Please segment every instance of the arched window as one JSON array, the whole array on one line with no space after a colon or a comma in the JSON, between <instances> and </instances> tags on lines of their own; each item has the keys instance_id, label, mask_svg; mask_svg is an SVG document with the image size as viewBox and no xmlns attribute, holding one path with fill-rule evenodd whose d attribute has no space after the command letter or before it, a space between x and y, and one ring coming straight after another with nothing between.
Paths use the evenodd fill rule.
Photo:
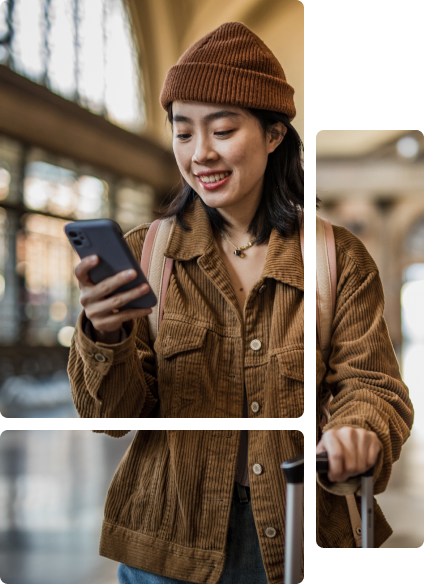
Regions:
<instances>
[{"instance_id":1,"label":"arched window","mask_svg":"<svg viewBox=\"0 0 424 584\"><path fill-rule=\"evenodd\" d=\"M109 216L118 221L124 231L151 219L154 197L153 188L112 170L95 168L88 162L74 160L65 154L52 153L37 145L0 134L0 347L57 347L56 357L63 360L53 370L67 368L59 348L69 346L73 327L80 309L78 288L72 269L78 260L64 234L63 227L67 221ZM137 133L142 129L145 119L142 78L139 69L138 50L125 0L0 0L0 63L57 94L126 129ZM13 348L9 357L0 358L0 387L4 376L23 373L26 358Z\"/></svg>"},{"instance_id":2,"label":"arched window","mask_svg":"<svg viewBox=\"0 0 424 584\"><path fill-rule=\"evenodd\" d=\"M5 64L10 68L36 82L44 85L52 91L133 132L138 132L142 129L145 119L142 76L139 70L137 44L132 32L130 16L123 0L7 0L0 3L0 63Z\"/></svg>"}]
</instances>

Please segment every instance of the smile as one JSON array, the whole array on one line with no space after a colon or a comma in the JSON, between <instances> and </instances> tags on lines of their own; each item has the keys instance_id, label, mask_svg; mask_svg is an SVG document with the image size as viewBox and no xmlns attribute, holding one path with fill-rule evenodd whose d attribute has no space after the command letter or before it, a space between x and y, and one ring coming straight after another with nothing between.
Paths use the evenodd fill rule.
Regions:
<instances>
[{"instance_id":1,"label":"smile","mask_svg":"<svg viewBox=\"0 0 424 584\"><path fill-rule=\"evenodd\" d=\"M199 180L202 182L206 184L215 183L220 181L227 177L232 173L228 171L225 172L207 175L198 175Z\"/></svg>"},{"instance_id":2,"label":"smile","mask_svg":"<svg viewBox=\"0 0 424 584\"><path fill-rule=\"evenodd\" d=\"M197 178L202 186L202 187L208 191L211 191L218 188L228 181L229 181L233 173L229 174L229 175L222 179L212 183L206 183L201 180L199 176Z\"/></svg>"}]
</instances>

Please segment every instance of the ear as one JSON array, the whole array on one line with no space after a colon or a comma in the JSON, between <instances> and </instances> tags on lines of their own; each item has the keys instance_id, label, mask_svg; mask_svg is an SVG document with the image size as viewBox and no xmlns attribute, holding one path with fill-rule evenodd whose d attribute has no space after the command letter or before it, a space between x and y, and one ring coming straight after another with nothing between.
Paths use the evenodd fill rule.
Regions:
<instances>
[{"instance_id":1,"label":"ear","mask_svg":"<svg viewBox=\"0 0 424 584\"><path fill-rule=\"evenodd\" d=\"M268 143L268 149L269 147L268 154L273 151L280 145L284 138L287 132L287 127L281 122L276 122L271 129L271 136Z\"/></svg>"}]
</instances>

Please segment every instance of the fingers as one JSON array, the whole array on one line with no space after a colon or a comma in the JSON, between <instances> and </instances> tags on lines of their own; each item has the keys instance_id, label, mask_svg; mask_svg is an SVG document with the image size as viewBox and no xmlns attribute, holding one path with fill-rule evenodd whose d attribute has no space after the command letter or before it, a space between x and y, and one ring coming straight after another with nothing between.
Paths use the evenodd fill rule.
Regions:
<instances>
[{"instance_id":1,"label":"fingers","mask_svg":"<svg viewBox=\"0 0 424 584\"><path fill-rule=\"evenodd\" d=\"M333 483L342 482L344 474L344 462L345 456L344 451L343 444L339 439L338 441L337 435L331 434L327 437L327 442L328 462L330 470L328 474L328 480Z\"/></svg>"},{"instance_id":2,"label":"fingers","mask_svg":"<svg viewBox=\"0 0 424 584\"><path fill-rule=\"evenodd\" d=\"M152 313L151 307L146 309L131 309L119 312L120 313L112 314L101 319L96 319L97 324L91 321L95 329L99 331L106 332L112 332L120 329L123 323L133 319L137 319L145 317Z\"/></svg>"},{"instance_id":3,"label":"fingers","mask_svg":"<svg viewBox=\"0 0 424 584\"><path fill-rule=\"evenodd\" d=\"M376 434L372 432L370 439L370 445L368 449L367 465L365 470L367 470L376 464L381 450L381 444Z\"/></svg>"},{"instance_id":4,"label":"fingers","mask_svg":"<svg viewBox=\"0 0 424 584\"><path fill-rule=\"evenodd\" d=\"M149 292L150 288L148 284L145 283L137 287L105 299L102 294L101 300L95 301L94 294L90 295L90 301L88 304L86 298L81 297L81 303L86 302L85 310L87 318L91 321L96 328L95 319L106 317L110 313L118 313L120 308L130 302L145 295Z\"/></svg>"},{"instance_id":5,"label":"fingers","mask_svg":"<svg viewBox=\"0 0 424 584\"><path fill-rule=\"evenodd\" d=\"M99 259L97 255L92 255L85 258L75 267L74 272L78 282L80 289L85 286L94 286L87 272L94 267L98 263Z\"/></svg>"},{"instance_id":6,"label":"fingers","mask_svg":"<svg viewBox=\"0 0 424 584\"><path fill-rule=\"evenodd\" d=\"M323 442L328 455L329 467L328 479L332 482L339 482L343 480L344 474L344 468L345 454L342 441L336 431L330 430L323 434Z\"/></svg>"},{"instance_id":7,"label":"fingers","mask_svg":"<svg viewBox=\"0 0 424 584\"><path fill-rule=\"evenodd\" d=\"M317 447L317 453L327 450L329 462L329 468L328 479L333 482L342 482L346 480L350 477L362 474L376 463L381 447L377 435L373 432L361 428L346 427L335 430L329 430L324 433L320 442Z\"/></svg>"}]
</instances>

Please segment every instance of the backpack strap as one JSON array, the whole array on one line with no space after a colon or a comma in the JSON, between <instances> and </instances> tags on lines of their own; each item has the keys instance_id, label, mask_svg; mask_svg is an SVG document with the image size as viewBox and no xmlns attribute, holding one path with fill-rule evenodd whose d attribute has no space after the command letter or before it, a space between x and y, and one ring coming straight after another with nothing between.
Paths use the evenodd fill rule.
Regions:
<instances>
[{"instance_id":1,"label":"backpack strap","mask_svg":"<svg viewBox=\"0 0 424 584\"><path fill-rule=\"evenodd\" d=\"M337 278L336 257L336 253L334 233L331 225L329 221L317 216L316 221L316 277L317 295L316 314L317 328L319 343L325 364L327 365L331 349L331 340L332 326L335 310Z\"/></svg>"},{"instance_id":2,"label":"backpack strap","mask_svg":"<svg viewBox=\"0 0 424 584\"><path fill-rule=\"evenodd\" d=\"M152 313L148 315L149 331L152 343L155 342L162 319L166 294L168 288L173 265L173 258L168 258L164 255L172 233L175 222L173 217L154 221L151 225L146 236L143 246L140 266L158 300L157 304L152 308Z\"/></svg>"},{"instance_id":3,"label":"backpack strap","mask_svg":"<svg viewBox=\"0 0 424 584\"><path fill-rule=\"evenodd\" d=\"M337 278L335 242L334 233L331 225L328 221L317 216L316 219L316 322L319 344L324 362L327 368L331 349L332 325L335 311ZM321 417L320 427L321 431L329 420L329 404L332 398L330 389L322 386L319 395L319 406Z\"/></svg>"}]
</instances>

